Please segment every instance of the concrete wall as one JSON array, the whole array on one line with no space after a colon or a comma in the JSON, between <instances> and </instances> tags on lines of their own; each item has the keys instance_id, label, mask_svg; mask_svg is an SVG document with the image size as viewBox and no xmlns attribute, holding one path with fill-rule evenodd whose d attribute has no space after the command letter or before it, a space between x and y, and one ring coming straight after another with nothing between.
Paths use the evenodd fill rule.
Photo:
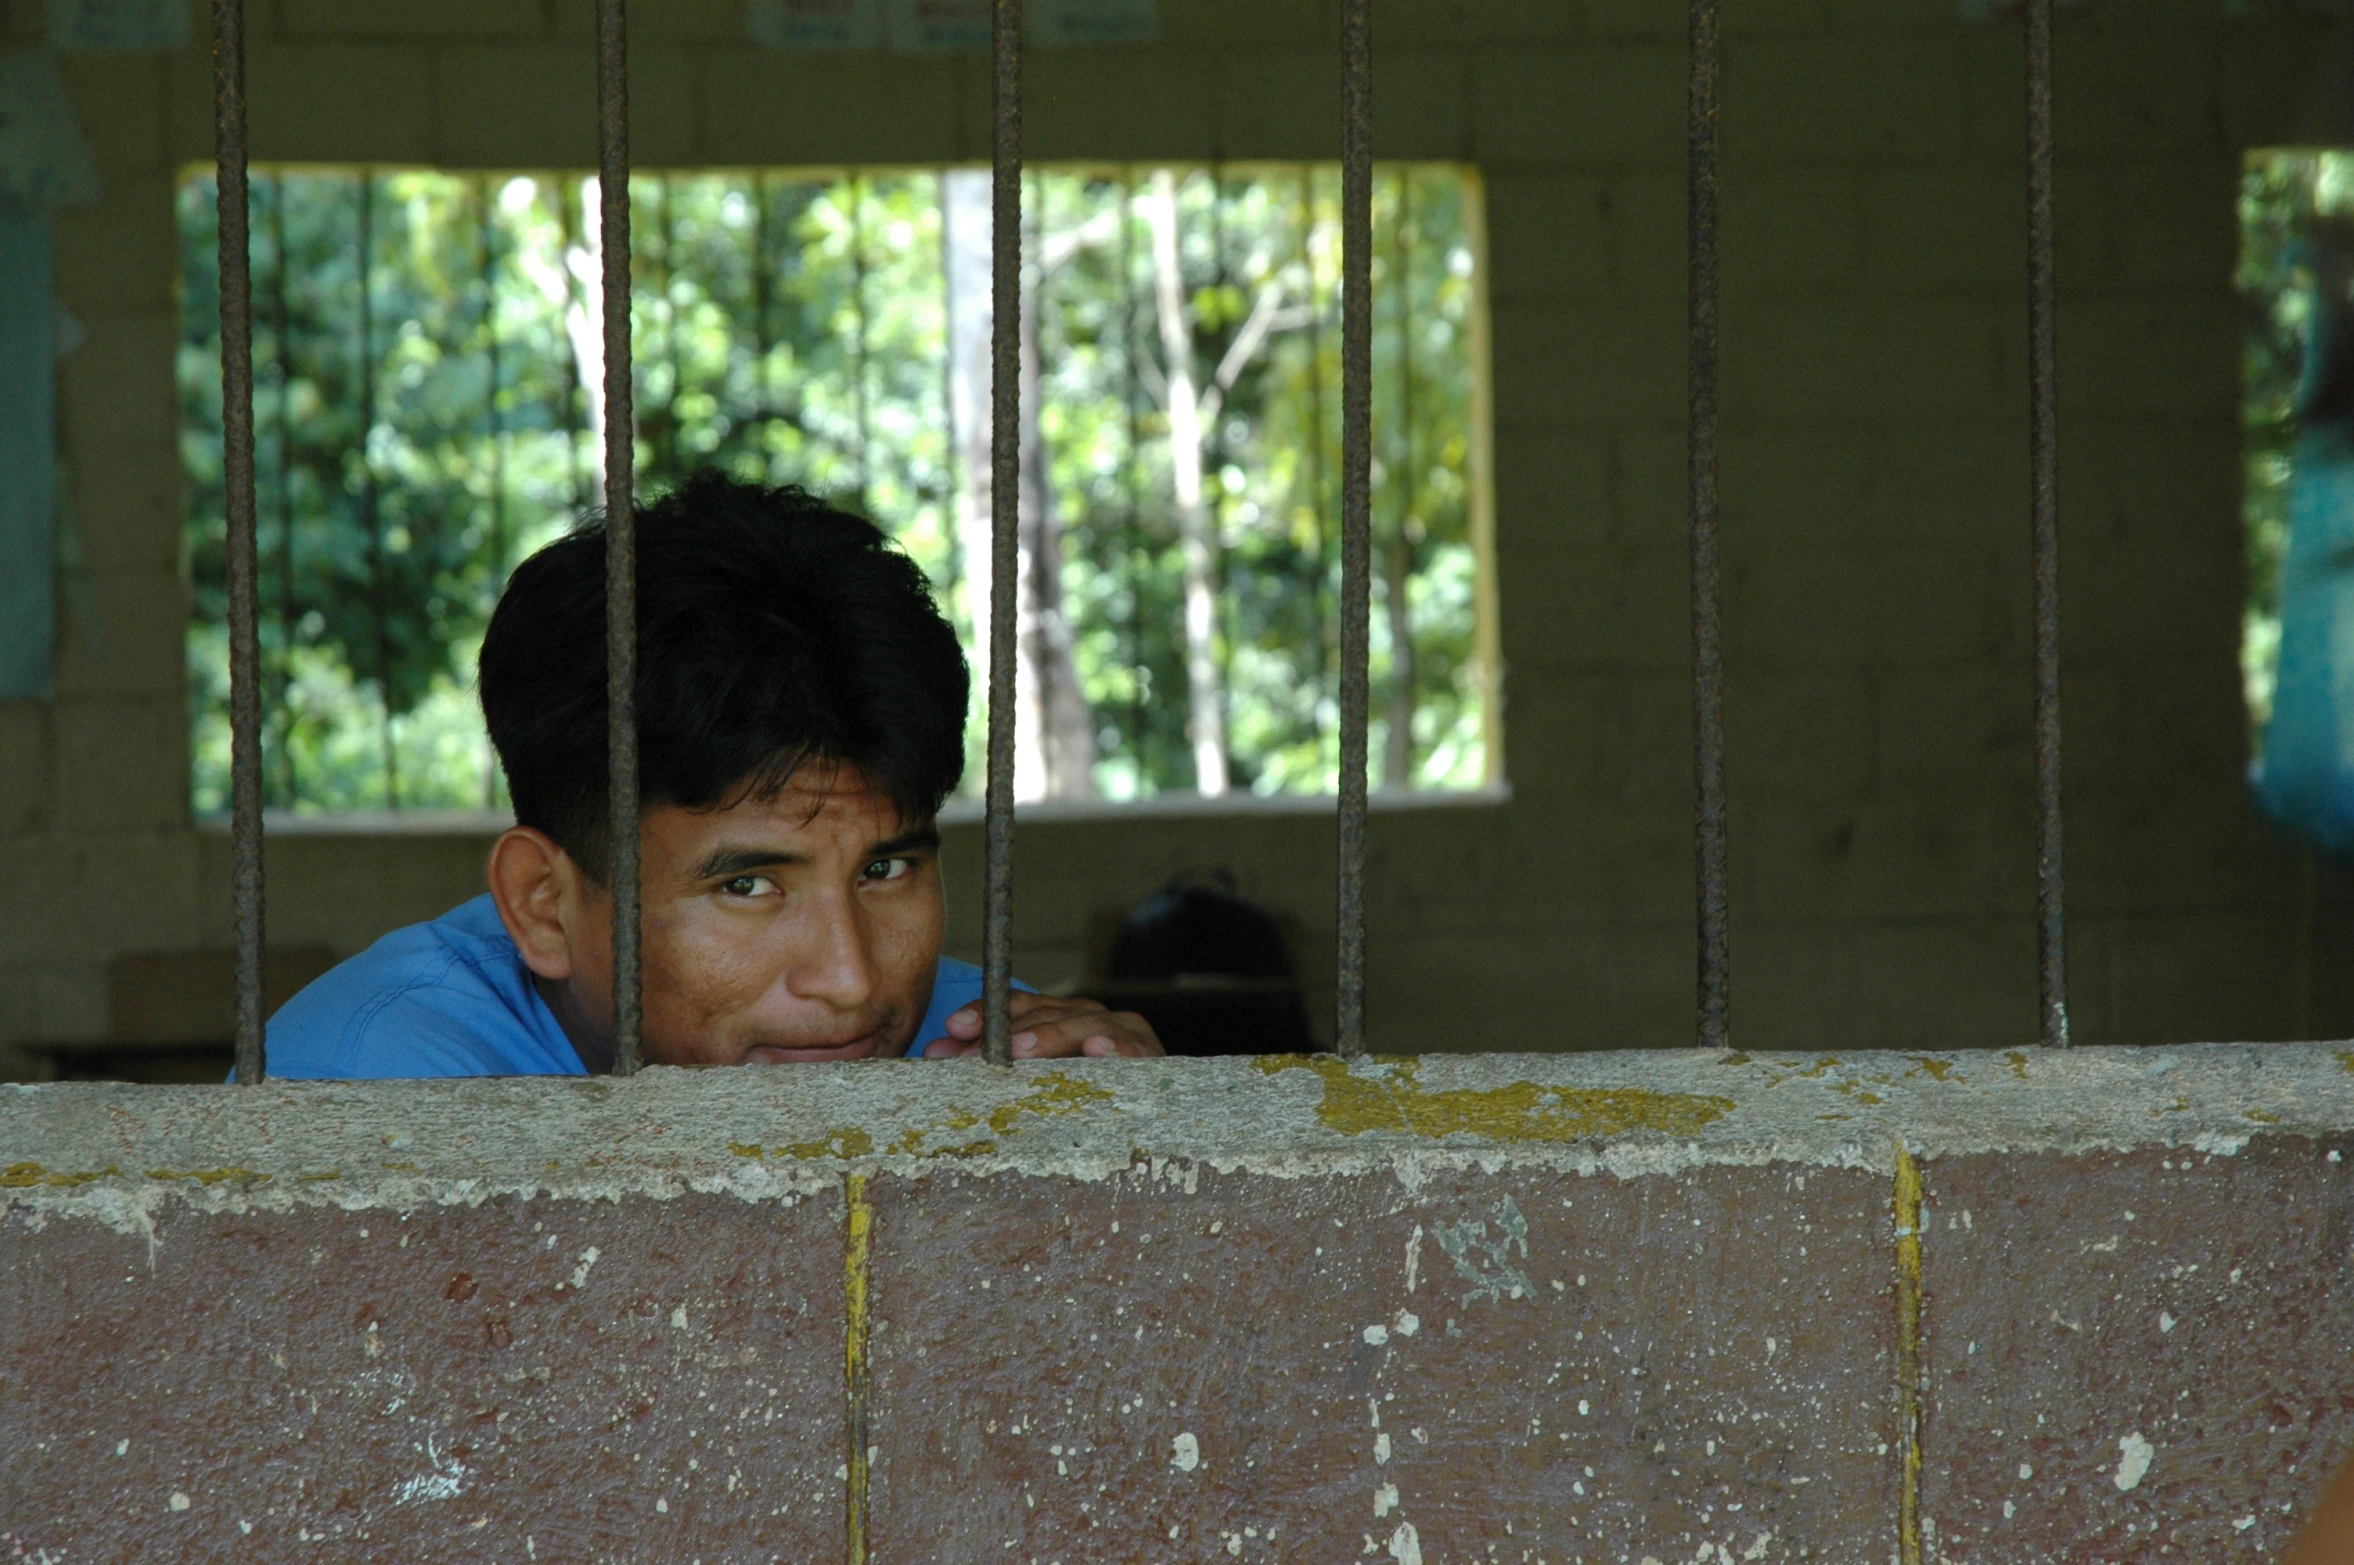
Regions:
<instances>
[{"instance_id":1,"label":"concrete wall","mask_svg":"<svg viewBox=\"0 0 2354 1565\"><path fill-rule=\"evenodd\" d=\"M863 1064L778 1073L653 1071L627 1082L0 1088L0 1550L26 1560L1070 1561L1938 1561L1969 1565L2274 1559L2353 1442L2353 1071L2325 1047L1893 1055L1623 1053L1554 1059L1088 1062L1068 1068Z\"/></svg>"},{"instance_id":2,"label":"concrete wall","mask_svg":"<svg viewBox=\"0 0 2354 1565\"><path fill-rule=\"evenodd\" d=\"M2019 38L2010 26L1968 24L1954 0L1746 0L1728 9L1725 62L1724 375L1736 1036L1749 1044L2010 1043L2033 1036ZM1387 156L1469 159L1490 181L1509 803L1380 815L1373 833L1372 1032L1384 1050L1671 1045L1689 1036L1692 953L1682 469L1683 22L1669 0L1383 0L1376 145ZM2062 440L2074 1019L2087 1041L2354 1033L2354 881L2263 821L2247 799L2235 654L2241 600L2233 189L2243 147L2327 134L2305 111L2328 35L2284 6L2234 21L2219 0L2093 1L2064 22L2059 53ZM226 846L187 818L174 397L173 178L210 151L209 69L196 49L181 57L77 57L65 67L107 180L104 206L60 219L61 296L90 334L61 371L69 511L60 687L55 702L0 707L0 1041L100 1033L113 953L228 943ZM592 157L587 0L253 0L254 155L488 166L585 164ZM741 0L639 0L635 148L648 165L980 158L987 148L985 62L965 57L780 58L741 42ZM1331 7L1302 0L1164 0L1165 42L1143 50L1041 54L1029 65L1031 149L1041 158L1322 157L1338 149ZM1049 981L1076 971L1085 920L1187 865L1226 864L1329 941L1330 827L1312 814L1035 825L1021 835L1017 940L1025 973ZM286 838L270 851L272 936L350 949L477 889L479 835ZM957 831L955 943L977 939L977 841ZM9 0L9 36L37 43L43 6Z\"/></svg>"}]
</instances>

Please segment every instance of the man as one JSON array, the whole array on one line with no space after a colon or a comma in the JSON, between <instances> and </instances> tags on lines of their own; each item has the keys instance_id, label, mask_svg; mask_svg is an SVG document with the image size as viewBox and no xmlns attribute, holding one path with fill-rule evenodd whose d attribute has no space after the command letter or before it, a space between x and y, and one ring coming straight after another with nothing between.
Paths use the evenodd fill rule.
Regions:
<instances>
[{"instance_id":1,"label":"man","mask_svg":"<svg viewBox=\"0 0 2354 1565\"><path fill-rule=\"evenodd\" d=\"M642 800L643 1057L651 1064L745 1064L973 1054L980 1048L979 970L940 956L944 916L936 812L962 776L968 677L962 654L922 572L872 525L793 490L762 489L706 474L639 514L637 702ZM491 620L480 656L480 696L517 813L489 854L489 891L437 920L396 931L303 990L269 1022L267 1069L288 1079L595 1074L612 1066L612 840L607 805L604 531L589 526L543 549L516 570ZM1016 1058L1158 1055L1162 1048L1143 1019L1085 1001L1016 992L1012 1010Z\"/></svg>"}]
</instances>

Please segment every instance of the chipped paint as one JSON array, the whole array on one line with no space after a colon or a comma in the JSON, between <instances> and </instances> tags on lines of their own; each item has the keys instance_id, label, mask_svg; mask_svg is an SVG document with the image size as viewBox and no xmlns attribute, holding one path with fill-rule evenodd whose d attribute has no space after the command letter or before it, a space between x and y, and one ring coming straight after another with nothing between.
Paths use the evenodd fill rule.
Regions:
<instances>
[{"instance_id":1,"label":"chipped paint","mask_svg":"<svg viewBox=\"0 0 2354 1565\"><path fill-rule=\"evenodd\" d=\"M1429 1091L1419 1086L1419 1059L1378 1059L1362 1073L1338 1058L1289 1056L1255 1061L1256 1067L1272 1076L1295 1070L1311 1071L1322 1079L1325 1093L1316 1113L1327 1126L1352 1137L1370 1131L1401 1131L1434 1140L1461 1133L1496 1142L1566 1142L1645 1131L1687 1136L1734 1110L1736 1101L1723 1096L1659 1092L1634 1088L1577 1090L1523 1081L1484 1091L1454 1090Z\"/></svg>"}]
</instances>

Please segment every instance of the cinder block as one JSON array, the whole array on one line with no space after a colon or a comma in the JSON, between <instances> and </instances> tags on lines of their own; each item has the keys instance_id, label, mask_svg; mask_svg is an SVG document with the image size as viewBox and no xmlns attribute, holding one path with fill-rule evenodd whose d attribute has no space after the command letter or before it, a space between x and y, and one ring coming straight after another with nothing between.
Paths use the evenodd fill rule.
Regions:
<instances>
[{"instance_id":1,"label":"cinder block","mask_svg":"<svg viewBox=\"0 0 2354 1565\"><path fill-rule=\"evenodd\" d=\"M61 55L58 62L81 128L107 192L111 195L118 180L126 176L155 175L166 173L164 123L166 62L157 56L140 54Z\"/></svg>"},{"instance_id":2,"label":"cinder block","mask_svg":"<svg viewBox=\"0 0 2354 1565\"><path fill-rule=\"evenodd\" d=\"M2023 890L2003 914L1861 928L1855 934L1855 1029L1861 1047L1880 1049L1994 1048L2027 1046L2038 1038L2038 975L2032 892ZM2022 864L2032 863L2032 817L2023 796L2014 814L2017 824L1995 821L1980 850Z\"/></svg>"},{"instance_id":3,"label":"cinder block","mask_svg":"<svg viewBox=\"0 0 2354 1565\"><path fill-rule=\"evenodd\" d=\"M202 1561L293 1557L323 1542L338 1552L434 1561L497 1554L570 1560L648 1551L714 1560L842 1558L844 1454L842 1208L830 1193L786 1205L695 1195L612 1204L499 1199L481 1205L209 1215L184 1209L157 1218L149 1235L88 1222L0 1228L3 1342L13 1386L0 1422L16 1455L8 1480L10 1528L25 1545Z\"/></svg>"},{"instance_id":4,"label":"cinder block","mask_svg":"<svg viewBox=\"0 0 2354 1565\"><path fill-rule=\"evenodd\" d=\"M1150 1538L1173 1559L1285 1558L1317 1539L1399 1557L1458 1558L1505 1546L1562 1557L1603 1548L1689 1559L1704 1544L1743 1552L1768 1535L1794 1552L1858 1558L1885 1552L1894 1483L1888 1250L1879 1241L1885 1182L1871 1173L1720 1169L1669 1181L1438 1174L1410 1197L1389 1180L1282 1181L1171 1168L1036 1194L1002 1180L886 1182L874 1186L874 1550L882 1558L1094 1557L1108 1538Z\"/></svg>"},{"instance_id":5,"label":"cinder block","mask_svg":"<svg viewBox=\"0 0 2354 1565\"><path fill-rule=\"evenodd\" d=\"M1563 48L1534 46L1486 48L1475 55L1472 88L1476 156L1488 166L1563 165L1586 167L1679 160L1685 152L1685 50L1661 45L1622 43Z\"/></svg>"},{"instance_id":6,"label":"cinder block","mask_svg":"<svg viewBox=\"0 0 2354 1565\"><path fill-rule=\"evenodd\" d=\"M0 703L0 837L37 831L45 824L51 805L52 766L50 757L52 704L46 701L23 700Z\"/></svg>"},{"instance_id":7,"label":"cinder block","mask_svg":"<svg viewBox=\"0 0 2354 1565\"><path fill-rule=\"evenodd\" d=\"M459 167L594 168L598 154L594 62L580 47L559 43L451 46L436 54L434 74L434 133L439 159ZM681 47L635 45L630 53L630 135L633 164L644 169L679 166L695 161L698 121L694 58Z\"/></svg>"},{"instance_id":8,"label":"cinder block","mask_svg":"<svg viewBox=\"0 0 2354 1565\"><path fill-rule=\"evenodd\" d=\"M1768 539L1727 539L1726 634L1730 655L1767 665L1838 663L1882 667L1969 664L2001 654L2011 582L1999 579L1984 546L1883 548L1859 545L1832 550L1777 549Z\"/></svg>"},{"instance_id":9,"label":"cinder block","mask_svg":"<svg viewBox=\"0 0 2354 1565\"><path fill-rule=\"evenodd\" d=\"M2034 782L2033 692L2029 668L2021 658L1956 667L1890 668L1875 671L1879 782L1885 795L1927 800L1988 791L2010 791L2024 797Z\"/></svg>"},{"instance_id":10,"label":"cinder block","mask_svg":"<svg viewBox=\"0 0 2354 1565\"><path fill-rule=\"evenodd\" d=\"M2033 820L2029 799L1979 798L1939 805L1921 801L1876 802L1833 808L1789 806L1750 814L1737 856L1747 867L1736 887L1745 887L1745 906L1787 917L1842 921L1864 934L1889 922L1987 916L2018 917L2033 906L2033 861L2026 834Z\"/></svg>"},{"instance_id":11,"label":"cinder block","mask_svg":"<svg viewBox=\"0 0 2354 1565\"><path fill-rule=\"evenodd\" d=\"M706 154L720 164L926 163L962 156L958 140L958 57L869 54L839 56L787 55L746 49L703 54L697 62Z\"/></svg>"},{"instance_id":12,"label":"cinder block","mask_svg":"<svg viewBox=\"0 0 2354 1565\"><path fill-rule=\"evenodd\" d=\"M1587 0L1583 13L1587 33L1605 38L1648 37L1685 39L1689 25L1689 8L1668 0ZM1722 35L1729 38L1815 32L1823 27L1827 12L1825 0L1760 0L1753 4L1725 10L1720 23Z\"/></svg>"},{"instance_id":13,"label":"cinder block","mask_svg":"<svg viewBox=\"0 0 2354 1565\"><path fill-rule=\"evenodd\" d=\"M1984 304L1956 299L1870 300L1792 297L1752 306L1746 336L1725 338L1722 347L1725 406L1784 418L1899 419L1963 419L1986 416L1996 409L1997 335L2009 321Z\"/></svg>"},{"instance_id":14,"label":"cinder block","mask_svg":"<svg viewBox=\"0 0 2354 1565\"><path fill-rule=\"evenodd\" d=\"M1514 661L1555 670L1571 668L1623 678L1632 669L1674 668L1689 658L1689 552L1671 547L1589 546L1562 548L1556 553L1558 584L1545 609L1529 612L1514 622L1511 644Z\"/></svg>"},{"instance_id":15,"label":"cinder block","mask_svg":"<svg viewBox=\"0 0 2354 1565\"><path fill-rule=\"evenodd\" d=\"M2222 289L2197 293L2062 298L2058 314L2058 382L2062 418L2081 419L2118 415L2236 422L2240 416L2242 332L2240 308ZM2025 388L2027 380L2025 333L2018 331L1999 334L2001 385Z\"/></svg>"},{"instance_id":16,"label":"cinder block","mask_svg":"<svg viewBox=\"0 0 2354 1565\"><path fill-rule=\"evenodd\" d=\"M1738 179L1744 169L1781 160L1828 158L1854 162L1939 157L1959 150L1968 135L1961 56L1950 35L1867 33L1811 39L1759 39L1728 53L1723 67L1721 128L1728 180Z\"/></svg>"},{"instance_id":17,"label":"cinder block","mask_svg":"<svg viewBox=\"0 0 2354 1565\"><path fill-rule=\"evenodd\" d=\"M180 262L179 237L174 209L175 181L161 172L109 176L105 202L94 208L60 210L53 219L57 292L60 304L84 320L175 308Z\"/></svg>"},{"instance_id":18,"label":"cinder block","mask_svg":"<svg viewBox=\"0 0 2354 1565\"><path fill-rule=\"evenodd\" d=\"M1603 540L1609 528L1611 463L1610 444L1600 435L1507 428L1497 432L1496 465L1498 548L1529 569L1504 574L1498 582L1503 599L1502 628L1510 638L1522 612L1538 616L1550 611L1558 552L1569 546Z\"/></svg>"},{"instance_id":19,"label":"cinder block","mask_svg":"<svg viewBox=\"0 0 2354 1565\"><path fill-rule=\"evenodd\" d=\"M1885 746L1873 697L1881 682L1862 670L1849 668L1770 670L1736 667L1728 672L1726 698L1728 770L1738 777L1741 792L1758 808L1777 808L1784 800L1805 799L1823 803L1861 798L1872 789L1875 757ZM1689 708L1690 692L1685 688L1682 705Z\"/></svg>"},{"instance_id":20,"label":"cinder block","mask_svg":"<svg viewBox=\"0 0 2354 1565\"><path fill-rule=\"evenodd\" d=\"M96 430L72 443L63 477L72 502L62 509L63 549L74 563L91 571L132 575L177 575L181 553L180 509L187 480L175 448L155 442L110 440Z\"/></svg>"},{"instance_id":21,"label":"cinder block","mask_svg":"<svg viewBox=\"0 0 2354 1565\"><path fill-rule=\"evenodd\" d=\"M2219 292L2232 287L2239 243L2236 200L2241 171L2238 157L2115 161L2073 172L2066 192L2054 199L2098 211L2107 273L2121 289L2167 291L2196 289ZM2070 254L2065 230L2060 239L2063 254Z\"/></svg>"},{"instance_id":22,"label":"cinder block","mask_svg":"<svg viewBox=\"0 0 2354 1565\"><path fill-rule=\"evenodd\" d=\"M2245 1150L2146 1149L2050 1159L2031 1169L1998 1155L1941 1159L1927 1165L1922 1264L1925 1394L1922 1501L1941 1558L1969 1562L2107 1558L2254 1561L2278 1557L2354 1437L2343 1388L2354 1317L2343 1237L2350 1209L2341 1144L2267 1135L2252 1115Z\"/></svg>"},{"instance_id":23,"label":"cinder block","mask_svg":"<svg viewBox=\"0 0 2354 1565\"><path fill-rule=\"evenodd\" d=\"M1598 177L1500 173L1487 183L1490 300L1505 303L1546 303L1590 298L1607 291L1610 282L1609 241L1613 214L1608 185Z\"/></svg>"},{"instance_id":24,"label":"cinder block","mask_svg":"<svg viewBox=\"0 0 2354 1565\"><path fill-rule=\"evenodd\" d=\"M62 697L175 696L185 688L187 589L176 573L150 572L74 572L60 583L61 620L58 651L57 687Z\"/></svg>"},{"instance_id":25,"label":"cinder block","mask_svg":"<svg viewBox=\"0 0 2354 1565\"><path fill-rule=\"evenodd\" d=\"M1688 253L1688 202L1684 174L1678 173L1620 172L1611 177L1606 202L1610 218L1612 286L1619 294L1688 312L1686 273Z\"/></svg>"},{"instance_id":26,"label":"cinder block","mask_svg":"<svg viewBox=\"0 0 2354 1565\"><path fill-rule=\"evenodd\" d=\"M632 38L652 41L733 45L740 49L750 48L746 6L739 0L663 0L632 7L629 17ZM596 34L596 0L547 0L548 31L556 38L583 45L592 44Z\"/></svg>"},{"instance_id":27,"label":"cinder block","mask_svg":"<svg viewBox=\"0 0 2354 1565\"><path fill-rule=\"evenodd\" d=\"M158 308L135 313L94 315L83 320L85 339L59 367L59 419L65 448L71 453L85 436L140 441L176 450L179 414L174 365L179 325L176 312Z\"/></svg>"},{"instance_id":28,"label":"cinder block","mask_svg":"<svg viewBox=\"0 0 2354 1565\"><path fill-rule=\"evenodd\" d=\"M435 158L432 56L424 46L391 43L291 42L253 45L248 56L251 152L257 160L429 163ZM209 126L209 92L202 72L189 72L175 78L175 94L194 92L194 108ZM524 84L509 82L505 91L529 90Z\"/></svg>"},{"instance_id":29,"label":"cinder block","mask_svg":"<svg viewBox=\"0 0 2354 1565\"><path fill-rule=\"evenodd\" d=\"M0 946L14 963L61 970L90 963L117 949L178 947L196 944L197 851L193 833L185 831L104 833L81 823L78 810L62 792L53 816L68 830L0 841L0 885L12 890L0 900ZM58 708L58 727L82 707L76 704ZM169 758L185 754L184 746L163 753Z\"/></svg>"},{"instance_id":30,"label":"cinder block","mask_svg":"<svg viewBox=\"0 0 2354 1565\"><path fill-rule=\"evenodd\" d=\"M1237 158L1337 159L1340 149L1339 64L1335 47L1227 52L1217 62L1218 118L1212 150ZM1443 51L1377 51L1374 70L1374 149L1379 159L1449 159L1466 156L1468 72L1465 55Z\"/></svg>"},{"instance_id":31,"label":"cinder block","mask_svg":"<svg viewBox=\"0 0 2354 1565\"><path fill-rule=\"evenodd\" d=\"M1025 63L1023 87L1025 145L1037 159L1194 161L1219 150L1217 60L1205 50L1150 50L1040 52Z\"/></svg>"},{"instance_id":32,"label":"cinder block","mask_svg":"<svg viewBox=\"0 0 2354 1565\"><path fill-rule=\"evenodd\" d=\"M2332 145L2341 143L2352 130L2344 103L2331 93L2315 91L2335 47L2334 21L2323 16L2294 13L2269 17L2263 28L2233 27L2213 42L2218 58L2220 139L2227 148L2245 148L2281 145Z\"/></svg>"},{"instance_id":33,"label":"cinder block","mask_svg":"<svg viewBox=\"0 0 2354 1565\"><path fill-rule=\"evenodd\" d=\"M2026 255L2026 203L2022 178L2016 169L1990 167L1976 159L1919 167L1897 166L1865 170L1861 177L1867 274L1872 291L1916 295L1956 290L1995 291L2018 300L2023 333ZM2088 258L2079 246L2064 246L2071 281Z\"/></svg>"},{"instance_id":34,"label":"cinder block","mask_svg":"<svg viewBox=\"0 0 2354 1565\"><path fill-rule=\"evenodd\" d=\"M1269 45L1322 44L1336 51L1339 34L1338 7L1332 0L1194 0L1171 0L1162 7L1162 37L1169 45L1210 46L1245 54Z\"/></svg>"},{"instance_id":35,"label":"cinder block","mask_svg":"<svg viewBox=\"0 0 2354 1565\"><path fill-rule=\"evenodd\" d=\"M2105 153L2146 157L2156 153L2212 153L2222 149L2220 103L2222 25L2217 17L2203 27L2185 22L2148 27L2067 29L2054 35L2054 142L2077 156Z\"/></svg>"},{"instance_id":36,"label":"cinder block","mask_svg":"<svg viewBox=\"0 0 2354 1565\"><path fill-rule=\"evenodd\" d=\"M1723 192L1720 268L1722 287L1734 295L1770 291L1825 291L1857 284L1861 235L1856 173L1842 167L1804 167L1771 171L1755 171L1726 185Z\"/></svg>"},{"instance_id":37,"label":"cinder block","mask_svg":"<svg viewBox=\"0 0 2354 1565\"><path fill-rule=\"evenodd\" d=\"M545 24L544 0L406 0L397 7L388 7L375 0L279 0L280 32L290 38L356 38L389 39L405 42L447 38L522 37L539 35ZM651 18L680 7L680 0L637 8ZM584 58L584 68L594 69Z\"/></svg>"},{"instance_id":38,"label":"cinder block","mask_svg":"<svg viewBox=\"0 0 2354 1565\"><path fill-rule=\"evenodd\" d=\"M1498 416L1520 425L1539 428L1602 424L1630 417L1663 419L1681 415L1686 403L1683 312L1664 302L1656 307L1647 300L1576 306L1497 306L1493 312L1496 349L1493 375Z\"/></svg>"},{"instance_id":39,"label":"cinder block","mask_svg":"<svg viewBox=\"0 0 2354 1565\"><path fill-rule=\"evenodd\" d=\"M55 704L52 725L55 772L52 819L63 832L138 832L185 829L189 820L189 746L185 697L176 692L138 696L61 699Z\"/></svg>"}]
</instances>

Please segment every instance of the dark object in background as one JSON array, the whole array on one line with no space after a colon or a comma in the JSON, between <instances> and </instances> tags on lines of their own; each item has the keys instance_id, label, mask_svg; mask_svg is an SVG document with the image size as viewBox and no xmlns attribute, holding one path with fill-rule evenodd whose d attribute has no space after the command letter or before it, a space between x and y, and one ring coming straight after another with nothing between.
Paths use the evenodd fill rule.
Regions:
<instances>
[{"instance_id":1,"label":"dark object in background","mask_svg":"<svg viewBox=\"0 0 2354 1565\"><path fill-rule=\"evenodd\" d=\"M1099 923L1096 970L1084 992L1110 1007L1144 1015L1171 1055L1306 1053L1315 1048L1298 976L1296 927L1237 893L1228 874L1178 876L1124 915L1112 915Z\"/></svg>"}]
</instances>

